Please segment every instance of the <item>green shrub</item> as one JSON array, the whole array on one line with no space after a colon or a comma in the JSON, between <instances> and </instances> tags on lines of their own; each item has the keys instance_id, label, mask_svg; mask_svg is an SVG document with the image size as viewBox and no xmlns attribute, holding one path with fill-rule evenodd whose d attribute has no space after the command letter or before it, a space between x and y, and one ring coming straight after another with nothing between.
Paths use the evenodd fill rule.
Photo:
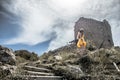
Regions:
<instances>
[{"instance_id":1,"label":"green shrub","mask_svg":"<svg viewBox=\"0 0 120 80\"><path fill-rule=\"evenodd\" d=\"M38 60L39 59L37 54L33 53L35 52L30 52L26 50L18 50L16 51L15 52L15 56L18 56L27 60L34 61Z\"/></svg>"}]
</instances>

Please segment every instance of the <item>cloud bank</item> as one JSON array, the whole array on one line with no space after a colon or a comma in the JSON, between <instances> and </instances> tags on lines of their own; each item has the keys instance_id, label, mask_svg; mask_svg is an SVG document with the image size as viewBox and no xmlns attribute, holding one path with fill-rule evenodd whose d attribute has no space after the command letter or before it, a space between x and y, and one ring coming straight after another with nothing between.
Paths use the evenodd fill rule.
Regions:
<instances>
[{"instance_id":1,"label":"cloud bank","mask_svg":"<svg viewBox=\"0 0 120 80\"><path fill-rule=\"evenodd\" d=\"M11 39L4 43L9 44L14 44L21 43L31 45L35 45L46 41L51 40L50 44L49 45L48 50L57 48L66 44L66 42L70 41L70 40L74 39L74 36L73 27L75 23L80 17L84 17L93 18L99 20L107 19L109 22L112 28L113 38L115 45L119 45L120 47L120 39L118 38L120 34L120 0L11 0L11 2L10 4L6 3L3 5L9 12L13 14L19 18L18 23L21 26L22 30L17 37Z\"/></svg>"}]
</instances>

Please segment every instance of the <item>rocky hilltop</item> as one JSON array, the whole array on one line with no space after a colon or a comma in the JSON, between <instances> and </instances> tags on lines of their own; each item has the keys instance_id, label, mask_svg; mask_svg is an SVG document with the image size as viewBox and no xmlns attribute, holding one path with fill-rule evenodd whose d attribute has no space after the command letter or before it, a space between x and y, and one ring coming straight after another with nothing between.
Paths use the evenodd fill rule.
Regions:
<instances>
[{"instance_id":1,"label":"rocky hilltop","mask_svg":"<svg viewBox=\"0 0 120 80\"><path fill-rule=\"evenodd\" d=\"M78 50L75 46L75 45L71 44L73 45L68 45L47 53L45 53L41 56L40 61L41 59L41 64L45 64L50 66L47 66L52 69L56 75L62 76L66 79L69 80L120 80L120 51L120 47L112 47L109 49L102 48L94 50L92 50L92 51L88 49L86 51L85 50L83 55L83 52Z\"/></svg>"},{"instance_id":2,"label":"rocky hilltop","mask_svg":"<svg viewBox=\"0 0 120 80\"><path fill-rule=\"evenodd\" d=\"M87 45L86 49L81 49L76 47L76 43L75 45L74 43L66 45L60 48L56 49L52 51L47 52L40 56L39 57L36 53L27 51L28 50L20 50L14 51L11 49L1 46L0 47L0 80L120 80L120 47L114 46L112 38L111 29L109 23L105 20L102 22L91 19L84 18L80 18L76 23L75 28L75 37L76 39L76 34L78 29L82 27L83 28L85 29L85 33L87 44Z\"/></svg>"},{"instance_id":3,"label":"rocky hilltop","mask_svg":"<svg viewBox=\"0 0 120 80\"><path fill-rule=\"evenodd\" d=\"M35 80L33 79L40 80L120 80L120 47L112 47L108 49L103 48L97 49L93 49L89 48L92 46L88 46L86 50L83 53L83 51L78 49L75 44L70 44L49 52L45 53L41 56L38 59L38 56L34 55L31 53L25 50L12 51L11 49L7 48L1 46L0 51L0 58L1 56L0 65L0 80ZM31 54L34 58L32 59L30 58ZM24 56L21 54L24 53ZM7 62L5 61L8 60Z\"/></svg>"},{"instance_id":4,"label":"rocky hilltop","mask_svg":"<svg viewBox=\"0 0 120 80\"><path fill-rule=\"evenodd\" d=\"M74 32L75 38L76 40L77 33L80 28L84 28L84 29L86 40L88 40L92 41L93 44L98 48L108 48L114 46L113 39L112 38L111 27L108 22L107 20L99 21L92 19L81 17L76 23L74 27Z\"/></svg>"},{"instance_id":5,"label":"rocky hilltop","mask_svg":"<svg viewBox=\"0 0 120 80\"><path fill-rule=\"evenodd\" d=\"M0 80L20 80L23 78L17 77L16 78L16 74L21 73L21 68L22 66L21 65L27 62L37 61L39 58L34 52L30 52L26 50L21 50L13 51L12 49L5 47L4 47L0 45Z\"/></svg>"}]
</instances>

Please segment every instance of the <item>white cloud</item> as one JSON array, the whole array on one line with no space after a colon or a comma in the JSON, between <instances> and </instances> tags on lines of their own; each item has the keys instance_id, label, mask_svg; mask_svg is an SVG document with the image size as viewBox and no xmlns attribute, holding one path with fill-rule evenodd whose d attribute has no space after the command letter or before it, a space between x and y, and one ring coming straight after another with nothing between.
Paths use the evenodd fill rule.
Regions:
<instances>
[{"instance_id":1,"label":"white cloud","mask_svg":"<svg viewBox=\"0 0 120 80\"><path fill-rule=\"evenodd\" d=\"M120 8L120 1L118 0L12 0L12 3L14 4L8 4L4 6L6 7L7 5L7 9L11 12L17 16L21 17L19 18L21 19L19 24L20 24L23 29L24 30L20 32L20 35L8 41L7 40L7 44L11 44L22 43L30 45L34 45L38 43L41 43L50 39L54 36L49 34L51 34L54 32L56 36L50 43L50 45L48 49L54 49L59 47L65 45L65 43L73 39L73 28L74 24L78 19L78 18L82 16L92 18L99 20L107 19L110 23L112 27L112 31L115 44L116 45L120 45L120 40L118 39L118 35L120 35L120 14L119 16Z\"/></svg>"},{"instance_id":2,"label":"white cloud","mask_svg":"<svg viewBox=\"0 0 120 80\"><path fill-rule=\"evenodd\" d=\"M23 30L18 37L12 39L7 42L7 44L26 43L24 44L32 45L42 42L43 42L50 39L51 37L52 36L45 37L51 33L53 32L51 31L54 21L54 15L53 17L52 12L47 9L46 8L44 4L42 4L41 5L39 1L37 2L33 0L29 1L27 0L21 1L23 0L19 1L21 0L18 1L18 0L17 1L13 3L13 6L12 4L9 10L11 10L12 13L12 10L14 14L20 16L21 18L21 20L19 24L20 24L23 29ZM39 3L40 5L39 7ZM33 4L30 4L31 3Z\"/></svg>"},{"instance_id":3,"label":"white cloud","mask_svg":"<svg viewBox=\"0 0 120 80\"><path fill-rule=\"evenodd\" d=\"M65 25L69 27L65 27L67 28L65 29L58 27L55 28L55 31L57 35L57 38L52 41L51 42L49 47L48 50L52 50L60 47L61 46L62 46L66 45L69 41L74 39L74 33L73 28L74 24L69 24ZM64 27L64 26L63 25L63 27ZM71 26L72 26L72 27L71 28Z\"/></svg>"}]
</instances>

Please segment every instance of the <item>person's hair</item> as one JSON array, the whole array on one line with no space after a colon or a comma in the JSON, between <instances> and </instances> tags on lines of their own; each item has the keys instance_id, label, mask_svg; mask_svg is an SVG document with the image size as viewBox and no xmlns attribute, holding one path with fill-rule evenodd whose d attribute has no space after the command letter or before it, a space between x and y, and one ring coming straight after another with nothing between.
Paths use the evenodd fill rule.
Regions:
<instances>
[{"instance_id":1,"label":"person's hair","mask_svg":"<svg viewBox=\"0 0 120 80\"><path fill-rule=\"evenodd\" d=\"M82 29L80 32L84 32Z\"/></svg>"},{"instance_id":2,"label":"person's hair","mask_svg":"<svg viewBox=\"0 0 120 80\"><path fill-rule=\"evenodd\" d=\"M79 32L84 32L84 30L85 29L81 28L80 27Z\"/></svg>"},{"instance_id":3,"label":"person's hair","mask_svg":"<svg viewBox=\"0 0 120 80\"><path fill-rule=\"evenodd\" d=\"M80 33L85 31L81 30L78 30L79 33L80 31Z\"/></svg>"}]
</instances>

